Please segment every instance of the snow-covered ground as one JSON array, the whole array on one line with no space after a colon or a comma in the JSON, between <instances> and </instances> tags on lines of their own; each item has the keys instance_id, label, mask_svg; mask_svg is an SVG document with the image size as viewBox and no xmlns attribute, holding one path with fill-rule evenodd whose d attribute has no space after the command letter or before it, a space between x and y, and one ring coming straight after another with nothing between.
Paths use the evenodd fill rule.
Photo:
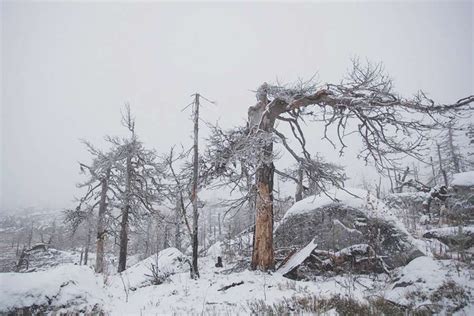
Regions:
<instances>
[{"instance_id":1,"label":"snow-covered ground","mask_svg":"<svg viewBox=\"0 0 474 316\"><path fill-rule=\"evenodd\" d=\"M168 248L159 253L158 262L154 255L131 267L121 274L106 276L95 274L90 267L67 264L54 267L49 270L29 273L0 273L0 313L34 305L49 306L50 310L91 312L100 310L112 315L140 315L205 313L206 314L250 314L250 304L261 300L270 305L277 304L286 300L311 296L327 299L336 296L353 299L364 304L373 297L381 297L395 303L414 308L443 301L443 306L449 307L461 302L462 308L456 312L461 315L468 315L474 308L471 302L474 285L469 270L462 268L452 260L438 260L428 257L419 257L404 267L394 272L393 279L386 275L349 275L317 278L313 281L298 281L287 279L279 273L272 274L254 271L229 272L232 264L224 262L224 268L215 268L216 257L212 255L199 259L201 277L196 280L190 278L189 269L184 255L174 248ZM162 284L153 286L150 269L152 263L157 264L161 271L169 275ZM458 294L454 299L446 295L456 289ZM225 290L221 289L232 284L236 285Z\"/></svg>"},{"instance_id":2,"label":"snow-covered ground","mask_svg":"<svg viewBox=\"0 0 474 316\"><path fill-rule=\"evenodd\" d=\"M208 248L205 256L199 259L200 278L195 280L190 277L188 257L175 248L168 248L141 261L138 255L128 257L129 268L120 274L115 273L111 261L106 274L96 274L91 266L77 266L79 253L74 252L49 250L60 258L66 258L54 264L38 266L26 273L0 273L0 314L26 308L31 311L92 313L100 311L110 315L202 314L249 314L255 311L255 306L285 306L287 312L292 310L291 305L311 298L320 300L336 298L353 300L361 304L371 304L374 299L381 299L398 308L402 307L412 311L427 308L441 314L452 313L460 315L473 315L474 276L472 268L455 260L437 260L430 251L433 241L409 237L426 255L413 260L405 266L394 270L387 274L358 275L354 274L315 276L309 281L296 281L284 277L285 272L299 264L300 259L309 256L319 241L314 240L274 273L265 273L242 268L241 260L245 259L241 253L227 256L229 248L241 249L245 245L250 245L252 238L251 233L246 232L229 241L220 241ZM356 208L360 208L391 221L405 231L403 224L384 204L366 191L354 189L348 189L352 194L338 190L333 193L337 201L326 196L310 197L295 204L287 213L283 221L294 215L303 214L332 203L342 203ZM218 255L224 258L224 268L215 268ZM336 308L319 312L337 316ZM452 233L452 229L442 228L439 232ZM93 263L95 256L92 252L89 263ZM158 267L153 278L153 266ZM434 246L439 249L439 241ZM47 253L42 256L49 258Z\"/></svg>"}]
</instances>

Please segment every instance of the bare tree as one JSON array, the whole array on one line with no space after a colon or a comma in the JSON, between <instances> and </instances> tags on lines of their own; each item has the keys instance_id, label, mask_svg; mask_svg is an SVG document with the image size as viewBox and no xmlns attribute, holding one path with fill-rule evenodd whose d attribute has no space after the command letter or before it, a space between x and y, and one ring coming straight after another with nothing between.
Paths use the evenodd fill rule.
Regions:
<instances>
[{"instance_id":1,"label":"bare tree","mask_svg":"<svg viewBox=\"0 0 474 316\"><path fill-rule=\"evenodd\" d=\"M199 278L198 261L198 220L199 216L198 203L198 198L197 194L199 177L199 146L198 148L199 140L199 117L200 95L196 92L193 107L194 112L193 116L194 124L194 134L193 157L193 177L191 195L191 200L193 208L193 214L192 237L192 269L193 267L192 276L194 278Z\"/></svg>"},{"instance_id":2,"label":"bare tree","mask_svg":"<svg viewBox=\"0 0 474 316\"><path fill-rule=\"evenodd\" d=\"M130 131L130 137L122 139L109 137L108 140L115 145L115 150L117 153L118 161L116 168L118 174L117 179L117 183L112 190L117 201L117 205L121 210L120 233L120 244L118 272L121 272L126 269L127 254L129 237L128 237L130 222L152 215L160 215L156 207L163 198L160 193L161 189L161 180L163 172L162 166L155 161L156 155L154 151L146 149L135 134L135 121L131 114L128 104L122 117L122 124Z\"/></svg>"},{"instance_id":3,"label":"bare tree","mask_svg":"<svg viewBox=\"0 0 474 316\"><path fill-rule=\"evenodd\" d=\"M109 191L109 184L111 176L111 171L117 159L115 152L111 151L106 153L98 149L88 142L83 141L89 152L93 157L92 164L80 163L81 172L89 175L88 181L78 184L78 188L87 188L86 192L80 200L75 213L70 213L70 216L74 216L81 220L80 212L83 204L88 203L92 205L91 212L98 206L96 249L96 257L95 270L99 273L103 272L104 258L104 247L107 231L105 220L108 210L109 197L107 195Z\"/></svg>"},{"instance_id":4,"label":"bare tree","mask_svg":"<svg viewBox=\"0 0 474 316\"><path fill-rule=\"evenodd\" d=\"M328 130L334 128L341 154L346 146L345 139L348 135L357 134L361 137L363 148L358 156L368 163L372 162L381 173L388 170L400 169L398 161L401 154L423 160L423 149L430 130L440 126L445 118L470 108L470 103L474 101L474 96L469 96L451 104L436 104L422 92L409 99L401 97L392 90L392 80L385 74L381 65L361 64L358 60L354 60L347 77L338 84L319 85L311 81L298 83L292 86L272 85L265 83L256 90L257 104L248 109L248 126L244 129L236 129L221 138L229 140L230 146L216 153L222 159L214 164L215 169L222 169L221 174L236 175L229 172L229 162L241 159L243 155L236 156L237 152L249 154L255 171L256 197L256 220L252 262L252 267L264 270L272 269L274 265L273 236L273 178L275 171L273 162L275 158L274 147L275 142L280 142L298 162L310 163L309 154L306 149L305 136L299 124L305 118L322 123L324 130L322 137L336 147L335 143L329 136ZM300 146L301 155L290 147L284 135L276 129L276 121L289 123L293 135ZM328 183L342 188L341 179L328 178ZM325 191L325 184L321 181L316 183L321 191ZM353 120L357 124L349 124Z\"/></svg>"}]
</instances>

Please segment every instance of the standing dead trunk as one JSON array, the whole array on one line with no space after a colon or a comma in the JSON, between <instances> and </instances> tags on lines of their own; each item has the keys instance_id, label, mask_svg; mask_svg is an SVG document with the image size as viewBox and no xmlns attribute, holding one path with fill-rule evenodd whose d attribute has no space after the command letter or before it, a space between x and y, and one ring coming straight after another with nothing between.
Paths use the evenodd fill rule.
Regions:
<instances>
[{"instance_id":1,"label":"standing dead trunk","mask_svg":"<svg viewBox=\"0 0 474 316\"><path fill-rule=\"evenodd\" d=\"M163 245L163 249L169 248L170 247L169 240L169 228L168 224L165 224L164 227L164 232Z\"/></svg>"},{"instance_id":2,"label":"standing dead trunk","mask_svg":"<svg viewBox=\"0 0 474 316\"><path fill-rule=\"evenodd\" d=\"M396 188L397 193L402 193L403 191L404 184L406 180L408 174L410 170L408 165L403 174L404 175L400 177L400 175L399 174L399 179L397 181L397 190Z\"/></svg>"},{"instance_id":3,"label":"standing dead trunk","mask_svg":"<svg viewBox=\"0 0 474 316\"><path fill-rule=\"evenodd\" d=\"M80 258L79 265L82 265L83 261L84 248L83 250L83 248L81 249Z\"/></svg>"},{"instance_id":4,"label":"standing dead trunk","mask_svg":"<svg viewBox=\"0 0 474 316\"><path fill-rule=\"evenodd\" d=\"M273 232L273 177L274 169L273 164L261 166L257 172L257 188L256 217L254 243L252 259L252 269L260 269L264 271L274 268Z\"/></svg>"},{"instance_id":5,"label":"standing dead trunk","mask_svg":"<svg viewBox=\"0 0 474 316\"><path fill-rule=\"evenodd\" d=\"M274 167L272 162L273 154L273 141L271 140L264 144L261 154L261 161L256 173L256 188L257 192L256 201L256 212L254 236L252 259L251 265L252 269L258 269L265 271L274 269L273 229L273 191ZM258 104L249 108L249 123L250 133L273 133L273 130L276 114L266 111L268 102L266 95L260 95Z\"/></svg>"},{"instance_id":6,"label":"standing dead trunk","mask_svg":"<svg viewBox=\"0 0 474 316\"><path fill-rule=\"evenodd\" d=\"M434 186L438 185L437 184L437 181L436 176L435 167L433 159L434 158L430 156L430 161L432 172Z\"/></svg>"},{"instance_id":7,"label":"standing dead trunk","mask_svg":"<svg viewBox=\"0 0 474 316\"><path fill-rule=\"evenodd\" d=\"M181 220L180 215L178 210L176 213L176 217L175 236L175 247L179 250L181 250Z\"/></svg>"},{"instance_id":8,"label":"standing dead trunk","mask_svg":"<svg viewBox=\"0 0 474 316\"><path fill-rule=\"evenodd\" d=\"M459 159L459 157L456 151L456 149L454 143L454 138L453 131L451 123L448 127L448 138L449 148L452 160L455 173L460 173L461 171Z\"/></svg>"},{"instance_id":9,"label":"standing dead trunk","mask_svg":"<svg viewBox=\"0 0 474 316\"><path fill-rule=\"evenodd\" d=\"M125 270L126 268L127 249L128 245L128 228L129 210L129 206L125 206L122 212L121 230L120 235L120 241L119 258L118 271L119 273Z\"/></svg>"},{"instance_id":10,"label":"standing dead trunk","mask_svg":"<svg viewBox=\"0 0 474 316\"><path fill-rule=\"evenodd\" d=\"M437 150L439 162L439 166L441 174L442 174L445 186L448 187L448 181L446 172L443 167L441 152L441 149L439 144L437 144Z\"/></svg>"},{"instance_id":11,"label":"standing dead trunk","mask_svg":"<svg viewBox=\"0 0 474 316\"><path fill-rule=\"evenodd\" d=\"M199 99L200 95L196 93L195 95L194 110L194 135L193 158L193 171L192 194L193 217L192 246L192 278L199 278L198 263L198 220L199 216L198 209L198 200L197 196L198 182L199 163L198 158L199 160L198 142L199 120Z\"/></svg>"},{"instance_id":12,"label":"standing dead trunk","mask_svg":"<svg viewBox=\"0 0 474 316\"><path fill-rule=\"evenodd\" d=\"M126 265L128 242L129 216L131 205L130 207L131 185L131 174L132 170L131 159L131 151L129 148L126 165L125 194L125 201L124 205L122 209L122 216L120 238L120 244L119 257L118 272L120 273L126 269Z\"/></svg>"},{"instance_id":13,"label":"standing dead trunk","mask_svg":"<svg viewBox=\"0 0 474 316\"><path fill-rule=\"evenodd\" d=\"M222 234L221 221L221 215L222 214L218 213L218 235L220 238Z\"/></svg>"},{"instance_id":14,"label":"standing dead trunk","mask_svg":"<svg viewBox=\"0 0 474 316\"><path fill-rule=\"evenodd\" d=\"M295 195L295 201L297 202L303 199L303 170L301 166L299 166L298 169L298 180L297 187Z\"/></svg>"},{"instance_id":15,"label":"standing dead trunk","mask_svg":"<svg viewBox=\"0 0 474 316\"><path fill-rule=\"evenodd\" d=\"M107 169L105 177L101 181L101 194L99 207L97 227L96 253L96 258L95 271L98 273L102 273L104 268L104 253L106 233L105 224L105 216L107 205L107 200L106 202L108 187L108 182L110 175L110 169L111 168Z\"/></svg>"},{"instance_id":16,"label":"standing dead trunk","mask_svg":"<svg viewBox=\"0 0 474 316\"><path fill-rule=\"evenodd\" d=\"M86 242L84 254L84 265L87 265L88 261L89 249L91 240L92 230L90 225L89 225Z\"/></svg>"}]
</instances>

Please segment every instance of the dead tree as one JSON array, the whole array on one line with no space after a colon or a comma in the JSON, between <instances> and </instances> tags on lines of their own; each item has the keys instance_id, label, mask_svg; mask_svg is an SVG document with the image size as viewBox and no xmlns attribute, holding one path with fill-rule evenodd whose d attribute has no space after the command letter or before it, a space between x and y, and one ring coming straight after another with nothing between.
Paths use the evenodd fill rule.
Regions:
<instances>
[{"instance_id":1,"label":"dead tree","mask_svg":"<svg viewBox=\"0 0 474 316\"><path fill-rule=\"evenodd\" d=\"M193 94L194 99L187 107L192 105L193 111L193 146L192 150L193 154L192 165L192 177L190 199L193 211L192 214L192 230L191 234L192 256L192 270L191 274L193 278L199 278L198 259L198 249L199 245L198 234L199 209L198 200L198 190L201 185L200 168L199 141L199 124L200 116L199 118L200 102L201 98L211 103L215 103L197 93Z\"/></svg>"},{"instance_id":2,"label":"dead tree","mask_svg":"<svg viewBox=\"0 0 474 316\"><path fill-rule=\"evenodd\" d=\"M198 261L198 221L199 217L198 202L198 198L197 194L199 177L199 150L198 146L199 142L199 117L200 95L196 92L193 106L194 108L193 118L194 122L194 134L193 157L193 177L191 193L191 199L193 210L192 240L192 267L193 269L192 274L193 278L199 278Z\"/></svg>"},{"instance_id":3,"label":"dead tree","mask_svg":"<svg viewBox=\"0 0 474 316\"><path fill-rule=\"evenodd\" d=\"M384 74L382 65L362 65L355 59L352 69L341 83L320 85L312 82L304 82L291 86L272 85L265 83L256 90L257 104L248 109L248 125L239 141L234 142L244 147L255 146L250 150L243 150L251 153L251 160L255 161L256 209L255 242L253 246L252 267L263 270L274 269L273 234L273 206L274 146L276 141L280 142L298 162L309 163L305 136L299 124L304 117L321 122L324 128L323 137L336 147L335 143L328 136L328 129L335 129L341 154L346 146L345 139L346 135L357 134L361 137L363 148L358 157L373 164L381 172L391 169L400 168L395 158L401 154L422 160L424 153L420 150L424 147L428 131L440 126L447 117L468 109L474 100L474 96L469 96L451 104L436 104L422 92L410 99L401 97L392 90L392 80ZM302 155L291 148L284 135L275 128L276 121L286 122L290 125L294 137L300 145ZM215 167L229 169L229 161L236 161L235 152L242 149L221 149L222 163ZM340 179L326 178L322 177L333 185L342 186ZM321 180L318 184L324 193L325 187ZM353 120L357 122L356 126L347 123Z\"/></svg>"},{"instance_id":4,"label":"dead tree","mask_svg":"<svg viewBox=\"0 0 474 316\"><path fill-rule=\"evenodd\" d=\"M143 218L148 218L150 215L161 216L156 207L163 197L160 193L162 189L161 181L164 171L164 167L155 161L157 156L154 151L146 149L140 141L135 133L135 121L131 114L128 104L126 110L122 117L122 125L126 127L130 133L130 137L121 139L108 137L108 139L115 147L117 154L117 162L116 166L117 174L117 181L112 190L113 193L121 210L120 233L120 246L119 255L118 272L125 270L128 250L129 232L130 223L133 221L137 222Z\"/></svg>"},{"instance_id":5,"label":"dead tree","mask_svg":"<svg viewBox=\"0 0 474 316\"><path fill-rule=\"evenodd\" d=\"M463 155L461 149L458 145L456 131L460 130L461 128L455 126L454 122L451 119L447 124L445 131L438 136L436 141L437 163L439 166L439 173L434 175L434 180L441 175L445 186L448 186L449 180L453 174L465 171L469 164L469 155Z\"/></svg>"},{"instance_id":6,"label":"dead tree","mask_svg":"<svg viewBox=\"0 0 474 316\"><path fill-rule=\"evenodd\" d=\"M81 171L84 173L88 173L90 177L89 180L78 185L78 187L88 187L88 191L86 193L80 200L76 211L80 211L82 204L87 202L93 205L92 212L97 205L98 206L97 225L96 252L95 272L99 273L103 272L104 251L104 247L107 231L105 220L108 212L108 201L109 183L111 176L111 171L117 158L113 151L105 153L99 150L89 143L85 141L84 142L89 152L94 156L91 166L80 162Z\"/></svg>"}]
</instances>

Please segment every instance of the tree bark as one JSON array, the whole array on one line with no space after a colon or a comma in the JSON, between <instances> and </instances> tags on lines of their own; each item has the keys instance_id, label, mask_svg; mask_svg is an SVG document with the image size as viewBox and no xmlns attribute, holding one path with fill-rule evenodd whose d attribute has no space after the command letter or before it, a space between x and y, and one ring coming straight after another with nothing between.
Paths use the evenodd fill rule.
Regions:
<instances>
[{"instance_id":1,"label":"tree bark","mask_svg":"<svg viewBox=\"0 0 474 316\"><path fill-rule=\"evenodd\" d=\"M127 249L128 245L128 226L129 210L129 206L125 206L122 212L121 230L120 237L119 263L118 266L118 271L119 273L125 270L126 268Z\"/></svg>"},{"instance_id":2,"label":"tree bark","mask_svg":"<svg viewBox=\"0 0 474 316\"><path fill-rule=\"evenodd\" d=\"M266 271L274 268L273 230L273 181L274 169L273 164L261 166L257 172L257 190L256 213L256 220L254 241L252 259L252 268Z\"/></svg>"},{"instance_id":3,"label":"tree bark","mask_svg":"<svg viewBox=\"0 0 474 316\"><path fill-rule=\"evenodd\" d=\"M122 211L122 216L120 238L120 244L119 257L118 272L120 273L126 269L126 265L128 242L128 232L130 207L131 183L131 153L129 153L127 158L126 167L126 175L125 202Z\"/></svg>"},{"instance_id":4,"label":"tree bark","mask_svg":"<svg viewBox=\"0 0 474 316\"><path fill-rule=\"evenodd\" d=\"M105 215L107 206L106 202L108 187L108 182L110 175L110 169L107 169L105 177L101 181L101 194L99 207L97 227L96 253L96 258L95 271L98 273L102 273L104 268L104 253L106 232L105 225Z\"/></svg>"},{"instance_id":5,"label":"tree bark","mask_svg":"<svg viewBox=\"0 0 474 316\"><path fill-rule=\"evenodd\" d=\"M257 269L265 271L274 269L273 229L273 191L274 167L272 162L273 150L273 142L264 145L262 149L263 161L261 161L256 173L256 188L257 192L256 201L256 211L255 228L252 260L251 265L252 269ZM256 106L249 108L249 123L250 133L257 133L266 132L273 133L274 122L277 114L267 111L268 99L262 95Z\"/></svg>"}]
</instances>

